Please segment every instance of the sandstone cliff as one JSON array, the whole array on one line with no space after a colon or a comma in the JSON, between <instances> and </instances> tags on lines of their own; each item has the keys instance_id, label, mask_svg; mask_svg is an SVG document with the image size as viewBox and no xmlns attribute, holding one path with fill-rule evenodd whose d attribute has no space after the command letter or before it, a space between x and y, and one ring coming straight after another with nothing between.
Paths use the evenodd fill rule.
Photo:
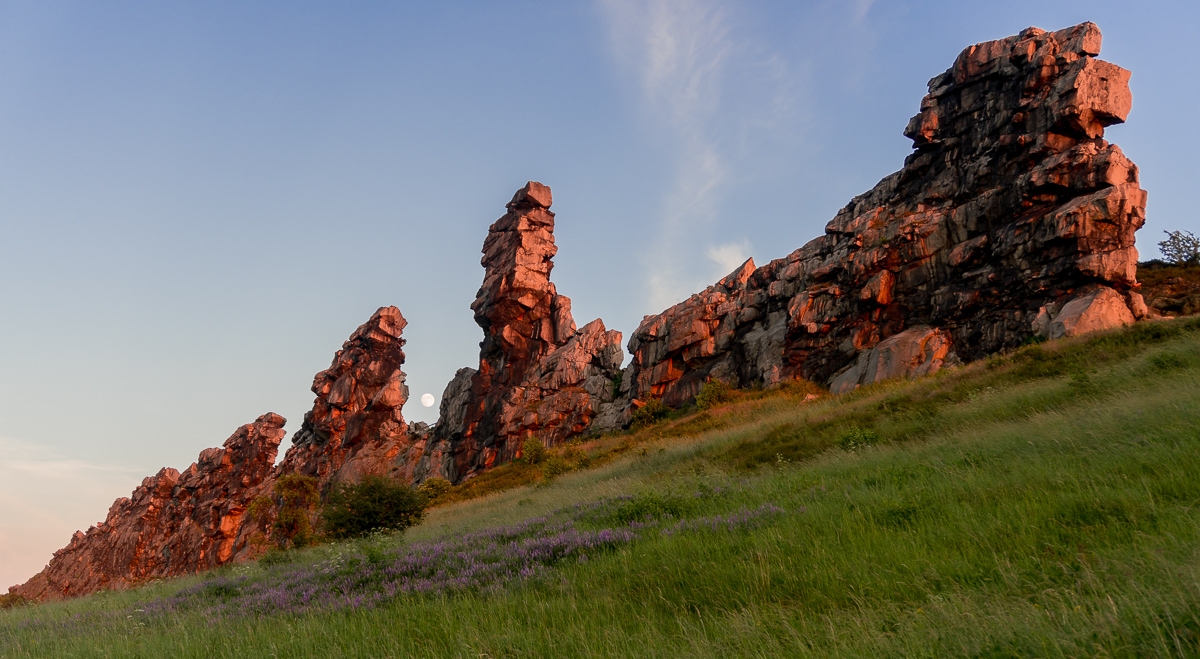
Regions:
<instances>
[{"instance_id":1,"label":"sandstone cliff","mask_svg":"<svg viewBox=\"0 0 1200 659\"><path fill-rule=\"evenodd\" d=\"M828 384L836 392L893 377L916 376L1017 345L1033 334L1056 337L1129 323L1147 313L1135 281L1134 232L1143 225L1146 194L1138 185L1138 168L1102 138L1105 126L1123 121L1130 109L1129 72L1097 58L1102 36L1093 23L1050 33L1031 27L1018 35L966 48L948 71L932 79L919 111L904 131L915 145L903 168L851 202L826 226L825 234L785 257L758 268L750 261L713 286L658 315L646 317L628 341L634 359L626 374L634 397L661 396L670 406L685 403L710 377L741 386L801 377Z\"/></svg>"},{"instance_id":2,"label":"sandstone cliff","mask_svg":"<svg viewBox=\"0 0 1200 659\"><path fill-rule=\"evenodd\" d=\"M519 456L523 441L534 436L550 446L585 430L606 405L618 412L612 387L623 357L620 332L607 330L599 318L577 330L569 298L558 294L550 278L556 247L553 235L555 216L549 209L553 201L549 187L530 181L507 205L508 212L491 225L483 247L484 281L471 308L484 333L478 369L461 369L442 395L441 417L434 431L435 443L453 459L442 474L456 481Z\"/></svg>"}]
</instances>

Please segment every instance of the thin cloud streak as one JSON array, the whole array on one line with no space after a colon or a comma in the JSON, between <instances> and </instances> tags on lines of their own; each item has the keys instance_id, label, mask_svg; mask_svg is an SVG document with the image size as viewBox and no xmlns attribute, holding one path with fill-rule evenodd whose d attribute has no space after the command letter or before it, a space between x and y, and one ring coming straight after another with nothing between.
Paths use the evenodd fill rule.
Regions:
<instances>
[{"instance_id":1,"label":"thin cloud streak","mask_svg":"<svg viewBox=\"0 0 1200 659\"><path fill-rule=\"evenodd\" d=\"M716 3L679 0L653 0L647 4L630 0L603 0L601 4L611 22L614 53L624 66L638 74L642 96L653 121L672 133L677 162L673 185L664 196L658 237L647 259L648 303L653 309L663 309L689 293L696 283L685 278L677 242L686 235L713 224L719 187L726 178L727 164L708 126L720 107L726 65L734 51L724 13Z\"/></svg>"},{"instance_id":2,"label":"thin cloud streak","mask_svg":"<svg viewBox=\"0 0 1200 659\"><path fill-rule=\"evenodd\" d=\"M599 0L610 23L614 57L635 76L645 112L654 126L668 137L674 165L656 217L657 231L643 258L648 286L646 303L654 312L674 304L727 272L713 269L712 264L724 269L724 260L706 259L712 246L712 233L719 223L722 202L736 183L732 174L746 150L747 134L773 131L792 108L790 78L779 54L763 52L749 36L736 34L731 8L715 0L653 0L644 3L631 0ZM750 252L749 243L744 239L736 242Z\"/></svg>"}]
</instances>

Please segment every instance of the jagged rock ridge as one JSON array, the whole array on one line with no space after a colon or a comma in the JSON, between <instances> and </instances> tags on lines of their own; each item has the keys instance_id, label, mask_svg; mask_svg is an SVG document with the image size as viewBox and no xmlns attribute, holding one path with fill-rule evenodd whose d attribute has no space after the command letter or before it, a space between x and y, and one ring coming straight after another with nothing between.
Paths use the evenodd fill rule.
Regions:
<instances>
[{"instance_id":1,"label":"jagged rock ridge","mask_svg":"<svg viewBox=\"0 0 1200 659\"><path fill-rule=\"evenodd\" d=\"M903 168L845 206L818 237L786 257L757 268L751 260L717 284L658 315L646 317L628 341L634 357L626 375L637 399L660 395L667 404L682 405L711 378L742 386L799 377L830 384L835 392L893 377L919 375L1021 344L1030 335L1061 336L1132 322L1147 312L1137 290L1134 232L1143 225L1146 193L1139 188L1137 167L1102 137L1105 126L1124 121L1130 108L1129 72L1097 58L1102 36L1093 23L1050 33L1031 27L1018 35L966 48L949 70L931 80L920 110L904 130L916 148Z\"/></svg>"},{"instance_id":2,"label":"jagged rock ridge","mask_svg":"<svg viewBox=\"0 0 1200 659\"><path fill-rule=\"evenodd\" d=\"M247 507L273 469L279 443L284 436L284 417L269 413L238 429L220 448L207 448L184 473L168 467L145 479L129 498L119 498L113 503L105 521L73 536L69 544L56 552L48 567L24 584L10 589L28 598L42 600L81 595L109 588L124 588L150 579L187 574L224 564L245 548L238 541Z\"/></svg>"}]
</instances>

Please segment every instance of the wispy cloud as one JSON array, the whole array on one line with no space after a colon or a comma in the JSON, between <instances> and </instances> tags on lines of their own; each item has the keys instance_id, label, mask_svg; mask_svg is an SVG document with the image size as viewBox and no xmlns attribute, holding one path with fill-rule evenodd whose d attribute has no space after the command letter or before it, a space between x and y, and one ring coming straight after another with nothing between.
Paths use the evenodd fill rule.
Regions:
<instances>
[{"instance_id":1,"label":"wispy cloud","mask_svg":"<svg viewBox=\"0 0 1200 659\"><path fill-rule=\"evenodd\" d=\"M853 23L857 24L862 22L866 17L871 7L874 3L874 0L855 0L853 18Z\"/></svg>"},{"instance_id":2,"label":"wispy cloud","mask_svg":"<svg viewBox=\"0 0 1200 659\"><path fill-rule=\"evenodd\" d=\"M649 285L647 304L656 312L710 283L714 272L704 257L712 246L712 232L734 168L743 153L747 130L771 130L790 104L786 72L779 55L764 52L733 22L734 8L715 0L598 0L611 26L614 57L635 77L645 111L658 132L666 137L673 152L674 169L656 217L660 225L645 254L646 279ZM737 244L749 252L749 243L743 239ZM768 85L751 84L766 79Z\"/></svg>"},{"instance_id":3,"label":"wispy cloud","mask_svg":"<svg viewBox=\"0 0 1200 659\"><path fill-rule=\"evenodd\" d=\"M0 592L34 575L46 564L54 551L66 545L72 534L102 520L114 498L128 495L146 473L144 469L134 466L91 463L59 454L32 442L0 437L0 455L6 456L0 464Z\"/></svg>"},{"instance_id":4,"label":"wispy cloud","mask_svg":"<svg viewBox=\"0 0 1200 659\"><path fill-rule=\"evenodd\" d=\"M748 240L743 240L739 242L728 243L711 247L707 251L708 258L716 264L723 276L730 273L745 262L751 255L751 246Z\"/></svg>"}]
</instances>

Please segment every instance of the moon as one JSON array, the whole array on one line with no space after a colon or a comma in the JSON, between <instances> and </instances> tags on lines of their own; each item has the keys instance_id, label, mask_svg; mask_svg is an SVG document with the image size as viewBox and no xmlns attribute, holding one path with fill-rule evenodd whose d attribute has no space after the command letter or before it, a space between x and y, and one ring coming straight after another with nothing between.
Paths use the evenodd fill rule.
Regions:
<instances>
[{"instance_id":1,"label":"moon","mask_svg":"<svg viewBox=\"0 0 1200 659\"><path fill-rule=\"evenodd\" d=\"M421 396L420 401L423 406L428 408L434 406L435 399L433 395L429 393L426 393Z\"/></svg>"}]
</instances>

